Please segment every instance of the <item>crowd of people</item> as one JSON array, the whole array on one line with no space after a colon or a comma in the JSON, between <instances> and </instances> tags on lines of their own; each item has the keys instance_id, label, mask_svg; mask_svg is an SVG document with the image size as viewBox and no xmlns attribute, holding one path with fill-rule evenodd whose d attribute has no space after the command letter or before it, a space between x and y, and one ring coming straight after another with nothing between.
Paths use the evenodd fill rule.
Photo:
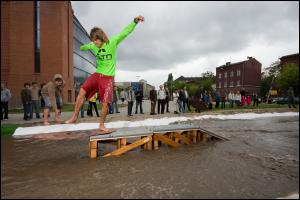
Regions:
<instances>
[{"instance_id":1,"label":"crowd of people","mask_svg":"<svg viewBox=\"0 0 300 200\"><path fill-rule=\"evenodd\" d=\"M226 108L226 104L230 108L239 107L239 108L252 106L257 107L261 100L257 93L247 94L245 90L237 91L231 91L223 94L204 91L200 89L196 92L195 96L191 96L185 87L182 89L178 89L173 92L172 96L168 89L161 85L158 90L152 89L149 94L150 106L151 106L150 115L170 113L169 102L173 99L174 114L184 113L184 112L191 111L191 104L194 107L196 112L206 109L212 109L213 105L218 109ZM47 83L43 83L39 86L37 82L25 83L24 87L21 91L21 99L24 113L23 118L25 120L29 120L33 118L34 114L37 119L41 118L40 113L42 109L44 123L45 125L49 124L48 119L50 115L49 111L53 107L56 122L61 122L60 118L61 110L63 105L62 96L62 90L65 84L61 75L56 74L53 79ZM119 113L118 102L122 105L127 104L127 115L132 117L134 106L135 108L135 114L144 114L143 103L144 98L142 90L138 89L135 92L130 86L125 90L123 87L119 93L117 86L114 86L113 93L113 97L112 101L109 105L109 114ZM8 103L12 96L10 91L2 82L1 87L1 120L8 120ZM100 116L98 111L97 104L99 100L99 94L95 92L95 95L85 100L89 104L85 114L92 117L94 111L97 117ZM288 93L289 103L289 107L293 106L295 108L293 89L289 88ZM81 116L83 119L85 113L84 106L81 107ZM197 102L200 106L202 102L203 107L201 108L197 106Z\"/></svg>"}]
</instances>

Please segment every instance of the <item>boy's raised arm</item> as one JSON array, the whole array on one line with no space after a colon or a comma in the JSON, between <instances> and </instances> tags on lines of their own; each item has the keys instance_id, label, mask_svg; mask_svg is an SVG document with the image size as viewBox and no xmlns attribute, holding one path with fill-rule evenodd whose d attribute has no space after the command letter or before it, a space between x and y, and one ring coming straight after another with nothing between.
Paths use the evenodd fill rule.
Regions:
<instances>
[{"instance_id":1,"label":"boy's raised arm","mask_svg":"<svg viewBox=\"0 0 300 200\"><path fill-rule=\"evenodd\" d=\"M122 32L117 35L116 36L117 44L118 44L128 36L134 29L140 20L142 22L144 21L144 17L140 16L139 16L135 18L134 19L127 27L125 27L122 31Z\"/></svg>"},{"instance_id":2,"label":"boy's raised arm","mask_svg":"<svg viewBox=\"0 0 300 200\"><path fill-rule=\"evenodd\" d=\"M93 42L90 42L90 43L82 45L81 47L80 45L80 50L83 51L91 50L93 45Z\"/></svg>"}]
</instances>

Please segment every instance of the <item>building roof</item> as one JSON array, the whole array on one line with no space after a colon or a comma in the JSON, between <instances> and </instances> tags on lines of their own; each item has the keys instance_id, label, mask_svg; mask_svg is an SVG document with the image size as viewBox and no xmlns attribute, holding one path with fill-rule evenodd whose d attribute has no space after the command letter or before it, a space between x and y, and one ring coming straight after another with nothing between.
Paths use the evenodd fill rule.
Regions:
<instances>
[{"instance_id":1,"label":"building roof","mask_svg":"<svg viewBox=\"0 0 300 200\"><path fill-rule=\"evenodd\" d=\"M290 57L299 56L299 53L295 53L295 54L286 55L279 58L280 60L283 59Z\"/></svg>"},{"instance_id":2,"label":"building roof","mask_svg":"<svg viewBox=\"0 0 300 200\"><path fill-rule=\"evenodd\" d=\"M247 62L251 60L255 60L257 62L261 64L259 61L252 57L248 57L248 59L246 60L234 63L227 62L226 64L218 67L215 69L226 67L231 67L235 65L241 64L242 63Z\"/></svg>"},{"instance_id":3,"label":"building roof","mask_svg":"<svg viewBox=\"0 0 300 200\"><path fill-rule=\"evenodd\" d=\"M193 81L197 81L201 80L201 77L187 77L181 76L178 78L174 80L177 81L187 81L188 82Z\"/></svg>"}]
</instances>

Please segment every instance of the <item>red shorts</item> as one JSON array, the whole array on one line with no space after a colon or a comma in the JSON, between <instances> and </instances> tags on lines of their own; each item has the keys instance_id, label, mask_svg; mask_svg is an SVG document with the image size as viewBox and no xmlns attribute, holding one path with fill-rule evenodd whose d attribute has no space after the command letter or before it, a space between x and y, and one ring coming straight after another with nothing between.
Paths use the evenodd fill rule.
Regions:
<instances>
[{"instance_id":1,"label":"red shorts","mask_svg":"<svg viewBox=\"0 0 300 200\"><path fill-rule=\"evenodd\" d=\"M112 76L107 76L99 73L95 73L88 77L84 83L81 88L83 88L86 92L86 96L88 99L92 97L96 92L98 92L100 101L103 103L111 103L112 101L113 93L114 77Z\"/></svg>"}]
</instances>

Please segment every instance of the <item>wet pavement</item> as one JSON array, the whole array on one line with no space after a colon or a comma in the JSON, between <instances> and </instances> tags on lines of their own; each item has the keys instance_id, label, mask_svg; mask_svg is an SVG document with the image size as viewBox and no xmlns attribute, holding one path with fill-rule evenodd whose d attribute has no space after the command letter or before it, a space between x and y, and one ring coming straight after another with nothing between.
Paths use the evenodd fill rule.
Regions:
<instances>
[{"instance_id":1,"label":"wet pavement","mask_svg":"<svg viewBox=\"0 0 300 200\"><path fill-rule=\"evenodd\" d=\"M119 157L104 158L100 157L92 160L88 158L88 138L77 140L66 140L54 141L26 139L15 139L9 136L1 136L1 198L8 198L273 198L282 197L295 192L299 194L299 116L294 117L281 117L261 118L253 120L201 120L192 122L215 133L228 138L230 141L213 141L206 143L202 142L176 149L164 146L156 151L145 151L137 149ZM100 149L98 153L102 155L114 149L115 145L107 144L100 144Z\"/></svg>"}]
</instances>

